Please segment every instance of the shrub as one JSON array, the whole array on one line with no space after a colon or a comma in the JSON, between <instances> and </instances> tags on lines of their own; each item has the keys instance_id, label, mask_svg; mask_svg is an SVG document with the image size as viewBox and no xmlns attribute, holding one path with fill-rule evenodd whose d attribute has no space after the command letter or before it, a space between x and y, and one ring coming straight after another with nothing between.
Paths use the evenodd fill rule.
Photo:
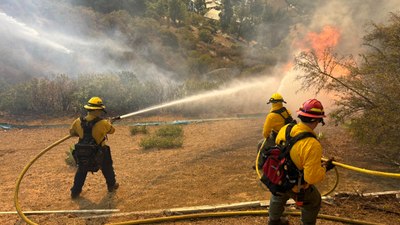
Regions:
<instances>
[{"instance_id":1,"label":"shrub","mask_svg":"<svg viewBox=\"0 0 400 225\"><path fill-rule=\"evenodd\" d=\"M177 148L182 146L183 144L183 139L181 138L166 137L154 136L150 136L142 139L139 145L145 149L157 148L164 149Z\"/></svg>"},{"instance_id":2,"label":"shrub","mask_svg":"<svg viewBox=\"0 0 400 225\"><path fill-rule=\"evenodd\" d=\"M204 29L199 32L199 36L200 40L206 43L212 43L213 41L213 36L211 32L208 30Z\"/></svg>"},{"instance_id":3,"label":"shrub","mask_svg":"<svg viewBox=\"0 0 400 225\"><path fill-rule=\"evenodd\" d=\"M166 149L173 148L181 147L183 144L183 129L179 126L171 125L167 125L159 128L154 134L144 138L140 141L139 145L145 149L156 148Z\"/></svg>"},{"instance_id":4,"label":"shrub","mask_svg":"<svg viewBox=\"0 0 400 225\"><path fill-rule=\"evenodd\" d=\"M145 126L134 126L130 128L130 133L132 136L137 134L139 133L143 134L147 134L148 132L147 127Z\"/></svg>"},{"instance_id":5,"label":"shrub","mask_svg":"<svg viewBox=\"0 0 400 225\"><path fill-rule=\"evenodd\" d=\"M164 45L168 45L172 47L177 48L179 47L179 42L177 37L173 32L166 30L165 30L161 32L161 39Z\"/></svg>"},{"instance_id":6,"label":"shrub","mask_svg":"<svg viewBox=\"0 0 400 225\"><path fill-rule=\"evenodd\" d=\"M172 125L167 125L162 127L156 131L156 135L160 137L167 137L178 138L183 136L183 130L181 127Z\"/></svg>"}]
</instances>

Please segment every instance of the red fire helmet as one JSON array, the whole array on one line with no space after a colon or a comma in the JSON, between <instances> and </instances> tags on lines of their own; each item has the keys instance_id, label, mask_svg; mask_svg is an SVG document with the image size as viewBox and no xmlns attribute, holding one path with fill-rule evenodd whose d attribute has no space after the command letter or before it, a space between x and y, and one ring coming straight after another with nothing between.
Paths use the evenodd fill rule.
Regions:
<instances>
[{"instance_id":1,"label":"red fire helmet","mask_svg":"<svg viewBox=\"0 0 400 225\"><path fill-rule=\"evenodd\" d=\"M302 105L297 112L299 116L300 115L305 117L316 118L322 118L326 117L324 113L323 107L321 103L321 102L316 99L310 99L306 101L302 104Z\"/></svg>"}]
</instances>

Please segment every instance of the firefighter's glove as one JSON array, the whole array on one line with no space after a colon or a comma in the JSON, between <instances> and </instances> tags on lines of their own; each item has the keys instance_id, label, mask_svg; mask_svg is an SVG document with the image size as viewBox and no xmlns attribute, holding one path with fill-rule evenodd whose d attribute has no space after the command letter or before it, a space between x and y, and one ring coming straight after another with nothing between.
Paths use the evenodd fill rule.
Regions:
<instances>
[{"instance_id":1,"label":"firefighter's glove","mask_svg":"<svg viewBox=\"0 0 400 225\"><path fill-rule=\"evenodd\" d=\"M326 170L327 171L331 170L336 166L333 164L334 158L330 158L329 160L325 162L325 166Z\"/></svg>"}]
</instances>

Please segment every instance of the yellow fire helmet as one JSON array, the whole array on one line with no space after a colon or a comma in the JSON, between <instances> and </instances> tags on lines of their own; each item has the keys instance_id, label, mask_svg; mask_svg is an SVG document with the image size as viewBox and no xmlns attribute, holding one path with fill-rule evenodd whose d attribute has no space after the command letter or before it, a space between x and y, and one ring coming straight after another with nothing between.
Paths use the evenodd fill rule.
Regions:
<instances>
[{"instance_id":1,"label":"yellow fire helmet","mask_svg":"<svg viewBox=\"0 0 400 225\"><path fill-rule=\"evenodd\" d=\"M92 99L91 97L85 106L84 104L84 108L88 110L101 110L105 111L105 107L106 108L103 103L102 99L98 97L92 97Z\"/></svg>"},{"instance_id":2,"label":"yellow fire helmet","mask_svg":"<svg viewBox=\"0 0 400 225\"><path fill-rule=\"evenodd\" d=\"M286 103L283 98L279 93L273 93L271 97L267 103L267 104L272 103L276 103L281 102Z\"/></svg>"}]
</instances>

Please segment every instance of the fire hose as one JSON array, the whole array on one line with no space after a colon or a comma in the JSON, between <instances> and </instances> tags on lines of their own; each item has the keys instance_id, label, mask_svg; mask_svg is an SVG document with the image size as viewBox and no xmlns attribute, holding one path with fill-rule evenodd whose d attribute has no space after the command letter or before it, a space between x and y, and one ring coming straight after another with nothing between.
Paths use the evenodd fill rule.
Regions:
<instances>
[{"instance_id":1,"label":"fire hose","mask_svg":"<svg viewBox=\"0 0 400 225\"><path fill-rule=\"evenodd\" d=\"M121 224L142 224L159 222L172 221L193 218L216 217L228 216L249 215L264 215L268 212L262 211L238 211L236 212L222 212L212 213L194 214L188 215L174 216L163 218L156 218L124 222L120 223L116 223L112 225ZM18 197L20 185L24 176L28 170L33 164L37 160L47 152L56 146L60 144L73 136L68 135L55 142L44 149L31 160L23 169L19 175L16 184L14 194L14 204L18 214L27 224L32 225L38 225L29 219L23 212L19 203L19 197ZM382 176L394 178L400 178L400 173L391 173L369 170L361 168L351 166L333 161L334 165L358 172L378 176ZM356 220L324 215L319 215L318 217L323 219L327 219L355 224L376 225L378 223L374 223ZM114 121L131 116L136 114L133 113L111 118L111 121ZM257 165L260 153L259 155L258 153L256 161L256 169L258 176L261 176ZM292 215L299 215L299 213L295 213ZM336 189L337 184L335 184ZM263 144L264 146L265 140Z\"/></svg>"}]
</instances>

